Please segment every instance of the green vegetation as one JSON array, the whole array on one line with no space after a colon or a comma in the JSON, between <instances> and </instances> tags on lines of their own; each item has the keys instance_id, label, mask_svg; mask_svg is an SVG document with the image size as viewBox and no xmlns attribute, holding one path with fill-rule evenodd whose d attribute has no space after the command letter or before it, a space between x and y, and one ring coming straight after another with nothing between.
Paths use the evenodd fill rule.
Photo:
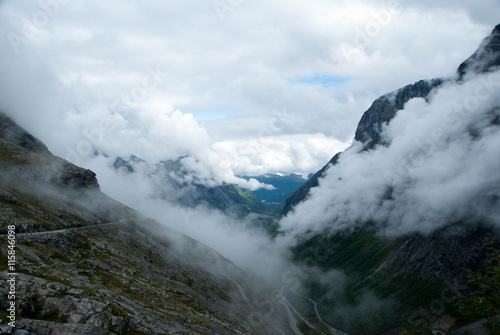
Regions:
<instances>
[{"instance_id":1,"label":"green vegetation","mask_svg":"<svg viewBox=\"0 0 500 335\"><path fill-rule=\"evenodd\" d=\"M378 237L373 233L363 230L359 230L348 235L341 234L329 235L319 235L300 244L293 250L295 261L300 261L312 266L317 266L326 271L333 269L337 269L342 270L349 274L358 276L360 278L365 278L370 275L380 266L383 261L389 254L399 243Z\"/></svg>"},{"instance_id":2,"label":"green vegetation","mask_svg":"<svg viewBox=\"0 0 500 335\"><path fill-rule=\"evenodd\" d=\"M347 281L340 286L333 282L326 285L311 278L307 286L310 297L316 301L324 320L346 330L351 334L382 333L403 320L407 320L413 311L417 311L423 306L428 306L429 302L441 296L444 289L441 280L428 278L422 279L410 274L402 274L396 269L382 267L383 263L389 255L401 242L380 237L366 230L358 230L350 234L320 235L303 242L294 249L294 261L318 267L327 272L331 270L341 271L347 275ZM444 313L449 311L448 305Z\"/></svg>"},{"instance_id":3,"label":"green vegetation","mask_svg":"<svg viewBox=\"0 0 500 335\"><path fill-rule=\"evenodd\" d=\"M473 322L478 320L485 319L483 323L488 332L493 335L500 334L500 250L494 248L492 242L488 248L489 252L489 256L484 273L478 273L468 270L469 283L475 289L467 295L461 295L455 304L458 314L467 322Z\"/></svg>"},{"instance_id":4,"label":"green vegetation","mask_svg":"<svg viewBox=\"0 0 500 335\"><path fill-rule=\"evenodd\" d=\"M235 185L226 185L221 187L226 196L228 196L234 204L238 207L238 211L243 215L251 213L265 213L272 214L274 210L269 206L264 203L251 192L249 190L243 189ZM220 207L221 204L219 203L220 199L213 199L217 202L212 204L215 208Z\"/></svg>"}]
</instances>

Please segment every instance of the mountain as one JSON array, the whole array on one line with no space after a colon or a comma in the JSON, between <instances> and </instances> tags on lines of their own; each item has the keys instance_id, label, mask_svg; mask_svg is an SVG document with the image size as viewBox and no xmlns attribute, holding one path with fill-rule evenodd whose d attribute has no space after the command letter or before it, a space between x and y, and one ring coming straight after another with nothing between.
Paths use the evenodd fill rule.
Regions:
<instances>
[{"instance_id":1,"label":"mountain","mask_svg":"<svg viewBox=\"0 0 500 335\"><path fill-rule=\"evenodd\" d=\"M268 203L275 203L283 206L285 202L297 189L305 184L307 180L296 174L285 175L273 174L263 174L265 175L253 176L243 176L241 177L247 180L254 179L264 184L272 185L275 188L271 190L265 189L259 189L251 192L260 199Z\"/></svg>"},{"instance_id":2,"label":"mountain","mask_svg":"<svg viewBox=\"0 0 500 335\"><path fill-rule=\"evenodd\" d=\"M293 251L295 261L299 264L320 268L323 272L340 271L348 276L341 290L328 288L333 284L309 279L306 293L319 304L310 313L320 312L326 322L336 325L350 334L422 334L432 330L436 333L447 333L439 322L459 317L458 324L463 323L453 306L459 294L470 292L473 288L468 281L467 268L474 273L484 273L490 248L500 250L500 232L498 228L498 215L489 217L487 213L497 213L499 180L492 180L488 187L492 189L479 194L460 209L460 216L453 212L447 217L434 217L438 228L390 235L381 233L389 224L380 213L386 205L392 210L404 190L416 184L418 175L402 178L388 178L385 192L380 193L379 203L372 210L372 217L355 213L353 222L344 213L353 202L359 201L358 211L370 212L366 200L371 190L360 187L358 194L350 198L341 198L344 202L338 205L322 203L322 207L313 207L313 193L324 195L328 192L342 194L346 189L328 189L334 182L325 178L342 167L344 154L351 162L357 157L375 157L386 160L393 141L384 132L412 99L419 98L425 102L411 105L420 107L429 104L438 93L449 92L450 87L466 88L469 80L475 76L497 73L500 67L500 24L481 44L476 52L459 66L456 78L423 80L378 98L364 114L358 125L353 146L342 153L337 153L332 160L289 198L282 213L283 219L292 218L299 210L299 220L303 223L302 206L309 211L314 208L319 212L329 210L332 214L330 227L336 219L337 229L330 232L327 224L323 232L310 229L298 236L298 242ZM500 106L496 100L486 111L481 122L472 123L463 129L471 144L480 140L482 131L492 134L499 132L499 116ZM484 91L497 93L498 82L488 83L486 77L481 78L486 84L472 86L465 101L483 101L477 96ZM414 167L421 167L425 160L417 161L419 157L430 157L432 153L420 147L413 161L396 161L406 171ZM375 185L383 185L388 172L377 168L379 162L371 160L370 180L381 181ZM465 112L472 113L464 102L462 114L457 114L457 119L448 119L448 127L464 126ZM390 218L402 226L406 215L417 214L417 204L410 203L401 217ZM484 209L476 211L470 203L480 203L482 195L487 198ZM435 147L465 146L465 142L452 144L434 141ZM404 118L399 118L397 125L411 132L413 126L403 123ZM457 106L443 104L440 108L456 113ZM469 160L466 155L461 164L483 163ZM359 175L360 186L368 177ZM399 136L405 133L391 128ZM379 156L370 155L376 151L380 152ZM342 183L341 175L335 183ZM417 226L422 222L415 221L412 225ZM443 175L448 171L443 167Z\"/></svg>"},{"instance_id":3,"label":"mountain","mask_svg":"<svg viewBox=\"0 0 500 335\"><path fill-rule=\"evenodd\" d=\"M185 162L197 164L198 163L195 158L189 156L181 157L175 160L168 160L162 161L156 164L151 164L132 154L129 158L117 157L113 165L117 171L127 174L131 174L142 173L145 179L149 181L154 189L154 197L185 207L194 208L201 205L210 208L217 209L228 215L234 215L241 218L246 216L251 213L270 214L274 212L274 208L264 203L248 190L239 187L233 184L228 184L208 186L202 181L197 178L197 172L187 168Z\"/></svg>"},{"instance_id":4,"label":"mountain","mask_svg":"<svg viewBox=\"0 0 500 335\"><path fill-rule=\"evenodd\" d=\"M43 334L86 335L126 334L292 334L286 309L280 305L269 314L266 303L272 295L252 280L239 268L216 252L196 241L169 229L101 193L97 177L92 171L81 168L51 154L44 144L25 131L4 115L0 114L0 226L2 255L0 285L0 318L4 321L0 326L0 333L18 335ZM16 329L8 325L12 302L16 310ZM15 245L9 244L7 234L15 237ZM15 257L7 263L7 250Z\"/></svg>"},{"instance_id":5,"label":"mountain","mask_svg":"<svg viewBox=\"0 0 500 335\"><path fill-rule=\"evenodd\" d=\"M383 125L388 124L409 100L420 97L428 100L434 90L438 88L445 82L450 81L450 79L433 79L431 80L422 80L385 95L375 100L371 106L363 115L359 123L355 133L355 142L362 143L364 150L369 150L374 148L378 145L384 144L380 137L380 133ZM492 32L482 43L476 52L460 65L457 71L458 81L463 81L466 76L496 70L500 65L500 25L497 25ZM282 215L288 214L297 204L306 199L309 193L310 189L318 186L318 180L324 176L328 168L337 164L341 154L342 153L338 153L303 186L296 191L286 202Z\"/></svg>"},{"instance_id":6,"label":"mountain","mask_svg":"<svg viewBox=\"0 0 500 335\"><path fill-rule=\"evenodd\" d=\"M384 144L383 140L380 136L383 125L388 123L394 118L398 111L403 109L405 104L412 99L417 98L422 98L427 99L433 90L443 84L444 79L435 79L431 80L422 80L385 95L375 100L371 106L363 115L358 125L355 135L355 141L363 144L363 150L369 150ZM287 199L281 215L287 215L297 204L306 199L311 188L317 187L319 183L318 180L324 176L329 167L336 165L342 153L337 153L323 168L313 175L310 180Z\"/></svg>"}]
</instances>

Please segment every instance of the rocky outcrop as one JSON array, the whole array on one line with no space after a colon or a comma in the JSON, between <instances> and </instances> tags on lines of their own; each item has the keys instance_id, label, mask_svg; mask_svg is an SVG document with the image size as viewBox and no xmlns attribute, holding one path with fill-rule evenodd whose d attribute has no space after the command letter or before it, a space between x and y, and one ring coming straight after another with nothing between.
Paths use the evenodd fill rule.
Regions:
<instances>
[{"instance_id":1,"label":"rocky outcrop","mask_svg":"<svg viewBox=\"0 0 500 335\"><path fill-rule=\"evenodd\" d=\"M394 118L398 111L402 110L408 101L415 98L421 98L428 99L432 90L438 87L443 83L443 79L435 79L431 80L422 80L391 93L385 95L377 99L363 115L358 125L355 135L355 140L364 144L364 150L373 149L376 145L385 144L380 137L383 125L387 124Z\"/></svg>"},{"instance_id":2,"label":"rocky outcrop","mask_svg":"<svg viewBox=\"0 0 500 335\"><path fill-rule=\"evenodd\" d=\"M61 170L61 172L57 180L60 184L64 186L68 186L75 189L81 189L98 190L99 186L96 175L93 171L83 169L72 164L64 164Z\"/></svg>"},{"instance_id":3,"label":"rocky outcrop","mask_svg":"<svg viewBox=\"0 0 500 335\"><path fill-rule=\"evenodd\" d=\"M18 126L15 122L4 114L0 113L0 138L6 141L32 151L41 152L45 153L50 154L48 148L39 140L27 132L22 128Z\"/></svg>"},{"instance_id":4,"label":"rocky outcrop","mask_svg":"<svg viewBox=\"0 0 500 335\"><path fill-rule=\"evenodd\" d=\"M89 170L78 167L62 159L51 154L45 145L16 124L15 122L5 115L0 113L0 150L2 155L2 159L0 165L5 172L20 179L29 180L33 183L42 184L46 184L46 186L58 186L64 189L68 187L75 189L95 190L99 190L99 185L95 173Z\"/></svg>"},{"instance_id":5,"label":"rocky outcrop","mask_svg":"<svg viewBox=\"0 0 500 335\"><path fill-rule=\"evenodd\" d=\"M485 39L480 46L477 51L459 66L458 71L459 80L463 80L467 74L475 74L488 72L500 67L500 24L495 27L490 36Z\"/></svg>"}]
</instances>

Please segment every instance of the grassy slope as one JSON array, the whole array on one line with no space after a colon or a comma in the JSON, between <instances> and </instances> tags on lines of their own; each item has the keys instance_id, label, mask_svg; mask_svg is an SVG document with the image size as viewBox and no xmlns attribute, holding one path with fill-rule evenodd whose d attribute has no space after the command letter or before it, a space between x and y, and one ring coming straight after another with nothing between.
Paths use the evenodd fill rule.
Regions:
<instances>
[{"instance_id":1,"label":"grassy slope","mask_svg":"<svg viewBox=\"0 0 500 335\"><path fill-rule=\"evenodd\" d=\"M294 251L295 261L317 266L326 272L333 269L342 271L349 277L342 291L333 293L323 285L317 282L309 282L309 288L313 299L322 302L319 308L331 324L337 325L353 335L370 333L375 334L383 332L405 322L411 312L422 306L428 306L430 302L441 294L442 288L441 282L437 280L420 280L414 275L397 275L395 269L386 269L381 266L388 255L401 242L383 239L367 231L359 230L353 233L345 235L341 234L317 236L298 245ZM350 310L350 316L346 315L340 310ZM372 295L377 298L371 299Z\"/></svg>"}]
</instances>

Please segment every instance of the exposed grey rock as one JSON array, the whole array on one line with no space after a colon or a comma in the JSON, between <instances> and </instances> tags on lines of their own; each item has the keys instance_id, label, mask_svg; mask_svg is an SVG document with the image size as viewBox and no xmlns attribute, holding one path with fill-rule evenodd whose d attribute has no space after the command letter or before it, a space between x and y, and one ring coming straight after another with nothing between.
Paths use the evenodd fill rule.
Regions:
<instances>
[{"instance_id":1,"label":"exposed grey rock","mask_svg":"<svg viewBox=\"0 0 500 335\"><path fill-rule=\"evenodd\" d=\"M0 324L0 334L11 334L13 329L14 328L8 325Z\"/></svg>"},{"instance_id":2,"label":"exposed grey rock","mask_svg":"<svg viewBox=\"0 0 500 335\"><path fill-rule=\"evenodd\" d=\"M393 269L395 275L408 273L416 275L422 280L428 278L437 278L446 279L462 288L466 287L468 278L465 270L470 269L476 272L482 271L485 267L486 249L485 245L496 238L500 234L494 228L482 225L471 226L465 225L459 226L447 227L427 236L415 234L401 239L402 243L392 251L381 266L387 269Z\"/></svg>"},{"instance_id":3,"label":"exposed grey rock","mask_svg":"<svg viewBox=\"0 0 500 335\"><path fill-rule=\"evenodd\" d=\"M47 335L96 334L194 334L193 326L219 333L234 334L288 334L287 322L281 322L280 313L268 316L262 326L254 326L246 319L257 307L247 304L241 304L238 289L227 277L215 272L216 265L212 250L191 239L162 227L125 206L100 193L94 173L74 166L45 152L35 152L0 139L0 148L11 155L0 155L0 219L16 226L17 236L17 300L20 319L18 331L22 325L29 334ZM262 289L255 286L240 269L224 260L226 271L232 275L233 280L246 281L246 287L252 289L248 296L263 300L266 296ZM0 308L6 308L6 272L0 272ZM5 247L6 239L0 239L0 243Z\"/></svg>"},{"instance_id":4,"label":"exposed grey rock","mask_svg":"<svg viewBox=\"0 0 500 335\"><path fill-rule=\"evenodd\" d=\"M1 139L32 151L42 152L47 154L51 154L50 153L47 147L39 140L30 134L20 127L11 119L4 114L0 112L0 139Z\"/></svg>"},{"instance_id":5,"label":"exposed grey rock","mask_svg":"<svg viewBox=\"0 0 500 335\"><path fill-rule=\"evenodd\" d=\"M490 36L487 37L481 44L477 51L459 66L458 72L459 80L463 80L466 75L488 72L500 66L500 23L493 30Z\"/></svg>"},{"instance_id":6,"label":"exposed grey rock","mask_svg":"<svg viewBox=\"0 0 500 335\"><path fill-rule=\"evenodd\" d=\"M80 289L70 288L72 289L68 290L68 294L73 295L79 297L80 297L86 293L82 290Z\"/></svg>"},{"instance_id":7,"label":"exposed grey rock","mask_svg":"<svg viewBox=\"0 0 500 335\"><path fill-rule=\"evenodd\" d=\"M27 328L32 330L30 331L39 335L105 335L109 332L104 329L100 329L92 325L84 324L57 323L38 320L23 320L22 322Z\"/></svg>"},{"instance_id":8,"label":"exposed grey rock","mask_svg":"<svg viewBox=\"0 0 500 335\"><path fill-rule=\"evenodd\" d=\"M363 115L356 130L355 136L355 140L364 144L365 150L371 149L380 144L385 144L380 137L383 125L387 124L394 118L398 111L402 110L408 101L415 98L421 98L428 99L432 90L438 87L443 83L443 79L435 79L431 80L422 80L391 93L385 95L377 99Z\"/></svg>"},{"instance_id":9,"label":"exposed grey rock","mask_svg":"<svg viewBox=\"0 0 500 335\"><path fill-rule=\"evenodd\" d=\"M85 189L95 190L99 189L99 185L97 180L96 175L93 171L89 170L85 170L81 168L75 166L71 164L65 164L59 177L58 176L58 181L63 185L78 189L82 188Z\"/></svg>"}]
</instances>

